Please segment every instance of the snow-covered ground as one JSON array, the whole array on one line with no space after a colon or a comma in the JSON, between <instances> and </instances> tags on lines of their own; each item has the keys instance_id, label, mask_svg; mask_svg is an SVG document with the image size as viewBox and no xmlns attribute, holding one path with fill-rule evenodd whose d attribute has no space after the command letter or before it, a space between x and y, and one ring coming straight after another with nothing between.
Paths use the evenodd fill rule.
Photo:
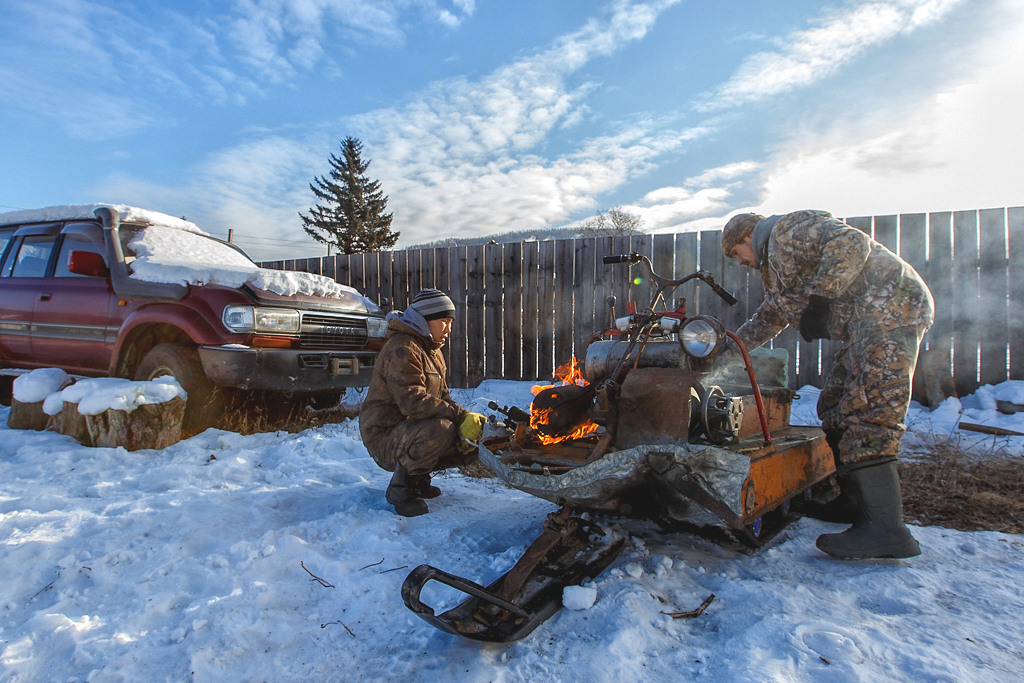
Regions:
<instances>
[{"instance_id":1,"label":"snow-covered ground","mask_svg":"<svg viewBox=\"0 0 1024 683\"><path fill-rule=\"evenodd\" d=\"M361 444L355 421L296 434L274 433L246 436L211 430L159 452L83 448L64 435L0 430L0 681L358 681L369 680L566 681L677 680L700 677L717 681L1018 681L1024 678L1024 537L991 532L966 533L935 527L913 528L925 552L905 561L843 562L826 557L814 548L815 536L841 527L808 519L795 523L761 554L746 556L684 534L666 534L632 520L600 520L631 536L621 557L591 584L597 599L589 609L564 609L521 642L491 646L445 635L405 609L398 590L409 570L423 562L487 583L512 565L555 506L488 479L471 479L452 472L438 479L444 495L430 502L431 514L409 520L395 515L382 496L390 475L376 467ZM955 432L956 418L1024 431L1024 414L1004 415L994 410L997 398L1024 404L1024 383L1010 382L943 405L932 413L915 408L910 415L910 447L952 433L977 452L1024 453L1024 439ZM529 384L490 381L473 391L456 392L462 404L483 411L488 399L527 407ZM794 411L794 423L813 423L814 388L804 388ZM438 608L454 606L459 596L431 583L423 599ZM717 599L696 619L673 619L662 613L695 609L712 592ZM575 595L576 608L590 602Z\"/></svg>"}]
</instances>

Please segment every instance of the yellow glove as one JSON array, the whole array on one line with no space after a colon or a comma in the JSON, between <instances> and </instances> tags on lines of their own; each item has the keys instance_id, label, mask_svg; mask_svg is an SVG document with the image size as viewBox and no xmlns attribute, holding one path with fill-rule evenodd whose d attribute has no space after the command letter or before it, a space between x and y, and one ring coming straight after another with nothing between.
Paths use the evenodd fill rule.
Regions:
<instances>
[{"instance_id":1,"label":"yellow glove","mask_svg":"<svg viewBox=\"0 0 1024 683\"><path fill-rule=\"evenodd\" d=\"M482 436L483 427L487 420L486 416L478 413L469 412L466 416L460 426L459 431L462 438L477 444Z\"/></svg>"}]
</instances>

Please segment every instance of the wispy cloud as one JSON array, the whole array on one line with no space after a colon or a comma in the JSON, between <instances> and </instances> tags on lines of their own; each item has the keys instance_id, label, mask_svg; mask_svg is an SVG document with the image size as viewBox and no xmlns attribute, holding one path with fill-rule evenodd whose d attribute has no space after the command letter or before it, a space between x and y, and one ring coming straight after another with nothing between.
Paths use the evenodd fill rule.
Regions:
<instances>
[{"instance_id":1,"label":"wispy cloud","mask_svg":"<svg viewBox=\"0 0 1024 683\"><path fill-rule=\"evenodd\" d=\"M716 110L758 101L808 85L828 76L872 47L901 34L906 34L939 21L964 0L890 0L861 2L820 19L818 26L793 33L779 41L778 49L758 53L747 58L728 81L716 89L699 104L698 108L705 111Z\"/></svg>"},{"instance_id":2,"label":"wispy cloud","mask_svg":"<svg viewBox=\"0 0 1024 683\"><path fill-rule=\"evenodd\" d=\"M243 103L298 74L319 68L336 73L339 69L330 56L339 44L399 44L405 39L400 23L404 13L414 12L454 28L474 12L473 1L463 0L450 7L445 18L434 0L238 0L215 16L191 16L173 5L157 6L158 17L144 16L141 8L105 0L6 0L0 16L0 105L45 120L55 121L72 137L90 140L105 140L130 134L180 114L182 102L197 106ZM113 97L130 98L131 107L113 101Z\"/></svg>"},{"instance_id":3,"label":"wispy cloud","mask_svg":"<svg viewBox=\"0 0 1024 683\"><path fill-rule=\"evenodd\" d=\"M733 190L758 174L762 167L758 162L744 161L710 169L697 176L689 177L679 186L663 187L648 193L636 204L623 206L625 209L635 213L643 219L645 229L654 232L677 229L698 218L720 214L728 210L735 199Z\"/></svg>"},{"instance_id":4,"label":"wispy cloud","mask_svg":"<svg viewBox=\"0 0 1024 683\"><path fill-rule=\"evenodd\" d=\"M400 107L373 111L306 134L291 132L291 139L275 134L221 151L195 172L196 182L174 196L208 207L236 207L253 215L248 231L267 225L266 234L302 235L296 214L315 200L306 188L313 175L325 173L326 158L344 135L355 135L365 143L365 157L373 162L368 174L381 179L404 244L434 240L439 233L456 236L556 225L597 206L597 197L616 188L630 178L653 167L658 157L708 133L705 127L674 129L643 119L620 125L621 129L582 140L561 154L545 154L551 135L581 118L592 84L571 82L573 74L594 57L608 54L646 35L662 11L679 0L641 3L617 2L598 20L588 21L581 29L554 41L549 48L501 67L477 80L461 78L438 82ZM156 189L135 187L157 200Z\"/></svg>"},{"instance_id":5,"label":"wispy cloud","mask_svg":"<svg viewBox=\"0 0 1024 683\"><path fill-rule=\"evenodd\" d=\"M555 41L550 48L505 66L479 80L455 79L436 84L423 96L401 108L374 111L351 121L388 188L402 221L416 228L407 236L416 241L415 230L426 236L441 228L453 236L546 226L567 220L575 213L596 207L596 197L621 185L626 179L650 166L655 158L704 133L704 129L664 130L647 121L631 122L624 130L580 143L576 150L551 159L538 150L553 130L580 119L591 84L572 85L570 76L594 57L608 54L646 35L661 12L677 0L646 3L615 3L607 16Z\"/></svg>"},{"instance_id":6,"label":"wispy cloud","mask_svg":"<svg viewBox=\"0 0 1024 683\"><path fill-rule=\"evenodd\" d=\"M405 11L418 10L426 17L451 29L458 28L465 19L474 13L474 0L460 0L454 3L453 9L440 8L434 0L235 0L233 13L229 17L229 37L244 62L271 83L283 82L298 72L310 69L324 58L328 47L339 41L362 44L393 45L401 44L406 37L399 21Z\"/></svg>"}]
</instances>

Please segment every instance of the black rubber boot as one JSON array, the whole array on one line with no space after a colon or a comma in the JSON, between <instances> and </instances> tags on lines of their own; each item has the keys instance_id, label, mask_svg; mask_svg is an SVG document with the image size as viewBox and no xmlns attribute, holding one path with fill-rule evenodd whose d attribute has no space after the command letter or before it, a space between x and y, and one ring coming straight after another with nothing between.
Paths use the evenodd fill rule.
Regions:
<instances>
[{"instance_id":1,"label":"black rubber boot","mask_svg":"<svg viewBox=\"0 0 1024 683\"><path fill-rule=\"evenodd\" d=\"M894 558L906 558L919 555L921 551L918 543L903 523L901 494L897 463L893 461L865 467L851 471L844 477L850 494L858 507L858 517L850 528L841 533L820 535L816 542L817 548L830 555L843 559Z\"/></svg>"},{"instance_id":2,"label":"black rubber boot","mask_svg":"<svg viewBox=\"0 0 1024 683\"><path fill-rule=\"evenodd\" d=\"M386 500L393 505L397 514L406 517L413 517L428 513L427 505L414 488L415 477L409 474L401 464L397 465L392 478L386 491Z\"/></svg>"},{"instance_id":3,"label":"black rubber boot","mask_svg":"<svg viewBox=\"0 0 1024 683\"><path fill-rule=\"evenodd\" d=\"M836 481L839 491L838 496L827 502L819 502L811 501L804 504L801 512L806 516L833 523L853 524L858 519L858 505L850 493L851 485L844 475L838 474L842 469L839 453L839 443L846 430L825 430L825 438L833 453L834 465L837 471Z\"/></svg>"},{"instance_id":4,"label":"black rubber boot","mask_svg":"<svg viewBox=\"0 0 1024 683\"><path fill-rule=\"evenodd\" d=\"M442 491L437 487L431 485L431 474L424 474L422 475L409 475L409 479L412 483L413 490L420 498L427 499L432 499L441 495Z\"/></svg>"}]
</instances>

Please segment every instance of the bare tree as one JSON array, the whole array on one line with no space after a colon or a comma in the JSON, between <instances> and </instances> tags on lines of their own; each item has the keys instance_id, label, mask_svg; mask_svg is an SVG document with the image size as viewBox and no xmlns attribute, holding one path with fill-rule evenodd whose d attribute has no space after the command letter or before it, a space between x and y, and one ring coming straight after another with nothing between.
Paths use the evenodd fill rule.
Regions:
<instances>
[{"instance_id":1,"label":"bare tree","mask_svg":"<svg viewBox=\"0 0 1024 683\"><path fill-rule=\"evenodd\" d=\"M579 234L584 237L598 237L632 235L642 233L643 221L639 215L617 207L613 207L606 212L600 212L594 217L586 221L579 226Z\"/></svg>"}]
</instances>

